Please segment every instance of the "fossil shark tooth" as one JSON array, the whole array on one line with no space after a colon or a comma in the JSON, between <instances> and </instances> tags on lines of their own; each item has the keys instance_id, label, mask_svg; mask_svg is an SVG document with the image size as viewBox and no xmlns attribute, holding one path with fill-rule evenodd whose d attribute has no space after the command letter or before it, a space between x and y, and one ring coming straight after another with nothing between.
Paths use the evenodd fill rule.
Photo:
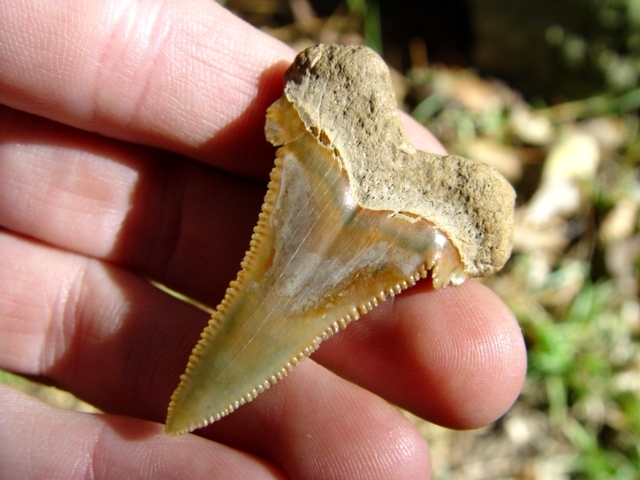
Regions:
<instances>
[{"instance_id":1,"label":"fossil shark tooth","mask_svg":"<svg viewBox=\"0 0 640 480\"><path fill-rule=\"evenodd\" d=\"M506 180L488 166L455 156L443 156L418 151L408 143L397 110L386 65L371 49L358 46L319 45L301 52L286 74L285 94L267 110L266 138L279 148L261 214L237 279L233 281L193 351L185 373L171 399L165 432L176 435L208 425L247 403L282 378L323 341L387 298L396 295L430 273L435 289L463 282L467 277L488 275L501 268L510 255L515 193Z\"/></svg>"}]
</instances>

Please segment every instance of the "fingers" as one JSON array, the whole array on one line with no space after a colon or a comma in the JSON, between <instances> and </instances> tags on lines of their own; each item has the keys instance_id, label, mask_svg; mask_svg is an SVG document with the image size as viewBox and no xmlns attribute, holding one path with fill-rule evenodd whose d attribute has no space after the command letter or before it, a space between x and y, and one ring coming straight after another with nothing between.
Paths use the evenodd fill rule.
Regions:
<instances>
[{"instance_id":1,"label":"fingers","mask_svg":"<svg viewBox=\"0 0 640 480\"><path fill-rule=\"evenodd\" d=\"M0 237L0 284L10 286L0 292L0 367L44 377L107 411L163 422L170 394L175 386L207 316L191 307L166 296L143 281L119 269L2 233ZM294 370L291 375L254 401L204 432L207 436L272 460L292 478L346 478L361 474L362 478L424 478L428 469L428 453L423 439L408 421L381 399L334 375L309 360Z\"/></svg>"},{"instance_id":2,"label":"fingers","mask_svg":"<svg viewBox=\"0 0 640 480\"><path fill-rule=\"evenodd\" d=\"M241 478L253 479L285 478L283 473L273 465L256 457L192 435L175 438L166 437L160 425L140 420L110 415L93 415L67 411L46 405L26 395L0 384L0 404L4 405L0 420L0 462L4 478L65 478L70 479L97 478Z\"/></svg>"},{"instance_id":3,"label":"fingers","mask_svg":"<svg viewBox=\"0 0 640 480\"><path fill-rule=\"evenodd\" d=\"M280 42L247 25L215 2L203 0L152 2L56 0L42 4L0 1L0 16L4 19L0 35L0 103L104 135L172 150L248 176L266 175L273 159L264 156L267 144L262 133L265 108L281 94L283 72L294 56L292 50Z\"/></svg>"},{"instance_id":4,"label":"fingers","mask_svg":"<svg viewBox=\"0 0 640 480\"><path fill-rule=\"evenodd\" d=\"M170 394L185 366L189 350L197 340L200 331L207 319L207 314L162 293L142 279L116 267L0 232L0 318L0 367L20 373L45 377L93 404L111 412L124 413L158 421L164 417Z\"/></svg>"},{"instance_id":5,"label":"fingers","mask_svg":"<svg viewBox=\"0 0 640 480\"><path fill-rule=\"evenodd\" d=\"M259 33L210 1L186 5L163 2L163 10L146 10L141 6L104 8L101 2L48 2L49 13L38 10L39 28L32 29L30 6L0 3L0 12L8 21L0 36L0 55L10 67L0 70L0 100L8 105L112 136L165 147L211 161L222 168L254 176L266 173L273 163L273 151L253 147L264 142L262 130L265 107L280 94L284 64L274 68L283 57L290 61L291 51L278 42ZM166 162L154 170L148 165L160 162L161 156L120 144L115 147L103 139L46 122L5 108L0 114L0 131L5 144L19 151L14 161L56 159L39 163L35 172L26 172L30 164L23 164L23 179L18 192L2 187L6 200L0 208L0 225L73 251L122 263L206 303L215 304L234 273L245 249L264 191L243 188L238 182L224 180L221 188L206 189L201 171L167 168ZM429 150L439 149L431 136L414 125L408 130L413 139ZM33 200L16 208L16 197ZM0 183L10 183L10 172L0 176ZM197 58L183 53L190 48L199 52ZM233 39L230 45L220 45L223 38ZM98 160L113 159L113 166ZM202 45L203 38L210 39L211 44ZM211 30L193 32L200 26ZM133 161L143 155L147 162Z\"/></svg>"},{"instance_id":6,"label":"fingers","mask_svg":"<svg viewBox=\"0 0 640 480\"><path fill-rule=\"evenodd\" d=\"M247 183L197 162L151 149L114 141L5 107L0 107L0 226L74 252L124 265L203 302L215 306L238 269L258 215L266 187Z\"/></svg>"}]
</instances>

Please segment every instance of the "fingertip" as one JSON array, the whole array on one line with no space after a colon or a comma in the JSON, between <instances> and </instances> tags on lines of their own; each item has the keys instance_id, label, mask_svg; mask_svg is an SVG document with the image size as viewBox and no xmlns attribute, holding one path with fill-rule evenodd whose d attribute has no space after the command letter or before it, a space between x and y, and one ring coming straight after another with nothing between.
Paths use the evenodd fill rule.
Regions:
<instances>
[{"instance_id":1,"label":"fingertip","mask_svg":"<svg viewBox=\"0 0 640 480\"><path fill-rule=\"evenodd\" d=\"M426 387L423 392L428 398L423 416L436 423L450 428L461 429L477 428L492 422L504 414L516 400L522 387L526 373L526 350L521 330L512 312L491 290L476 281L469 281L459 287L430 292L426 295L418 295L408 302L407 308L414 311L414 316L431 319L430 334L417 353L427 377Z\"/></svg>"}]
</instances>

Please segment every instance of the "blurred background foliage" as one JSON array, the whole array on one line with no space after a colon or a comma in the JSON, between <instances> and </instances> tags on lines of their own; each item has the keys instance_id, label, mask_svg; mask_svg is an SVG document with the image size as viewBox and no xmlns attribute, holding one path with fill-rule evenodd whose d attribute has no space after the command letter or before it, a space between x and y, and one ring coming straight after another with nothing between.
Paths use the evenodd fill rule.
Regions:
<instances>
[{"instance_id":1,"label":"blurred background foliage","mask_svg":"<svg viewBox=\"0 0 640 480\"><path fill-rule=\"evenodd\" d=\"M628 92L637 88L640 69L640 3L635 0L566 0L555 2L530 2L519 0L504 2L493 0L470 0L469 4L474 19L475 43L473 47L473 62L481 68L510 81L527 94L541 94L552 99L558 96L573 99L605 91L612 93Z\"/></svg>"},{"instance_id":2,"label":"blurred background foliage","mask_svg":"<svg viewBox=\"0 0 640 480\"><path fill-rule=\"evenodd\" d=\"M365 43L381 53L391 67L399 106L431 130L450 151L492 164L509 179L518 192L514 254L502 273L484 281L513 309L521 325L528 348L529 373L519 401L503 418L488 427L470 432L454 432L430 424L407 414L431 443L435 479L640 479L640 306L639 297L640 240L638 214L640 203L640 151L638 111L640 104L640 0L454 0L450 1L386 0L231 0L219 1L242 18L298 49L317 43ZM2 371L0 379L67 408L90 409L67 394L39 386Z\"/></svg>"}]
</instances>

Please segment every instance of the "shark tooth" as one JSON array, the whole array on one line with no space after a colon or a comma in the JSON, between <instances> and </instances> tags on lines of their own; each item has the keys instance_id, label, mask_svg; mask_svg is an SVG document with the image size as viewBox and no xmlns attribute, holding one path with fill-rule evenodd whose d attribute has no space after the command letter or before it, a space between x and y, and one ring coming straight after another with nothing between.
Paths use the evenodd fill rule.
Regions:
<instances>
[{"instance_id":1,"label":"shark tooth","mask_svg":"<svg viewBox=\"0 0 640 480\"><path fill-rule=\"evenodd\" d=\"M267 110L266 138L279 148L259 220L239 272L197 343L170 403L166 427L167 434L181 434L213 423L268 389L317 348L320 343L387 298L396 295L430 273L435 289L462 282L468 277L489 275L502 267L510 255L515 194L509 183L489 166L456 156L444 156L418 151L409 144L400 121L386 64L370 49L360 46L317 45L300 53L286 74L285 94Z\"/></svg>"}]
</instances>

